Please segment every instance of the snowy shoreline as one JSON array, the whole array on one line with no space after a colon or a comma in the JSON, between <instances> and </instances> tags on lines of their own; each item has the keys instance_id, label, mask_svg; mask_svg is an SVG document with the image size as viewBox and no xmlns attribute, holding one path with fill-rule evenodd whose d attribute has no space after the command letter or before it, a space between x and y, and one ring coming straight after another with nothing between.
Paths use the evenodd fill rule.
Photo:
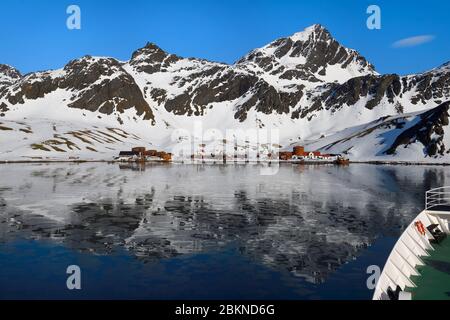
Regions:
<instances>
[{"instance_id":1,"label":"snowy shoreline","mask_svg":"<svg viewBox=\"0 0 450 320\"><path fill-rule=\"evenodd\" d=\"M193 161L174 161L170 162L154 161L148 161L143 163L135 162L124 162L112 160L10 160L12 161L5 160L0 161L0 165L7 164L39 164L62 163L74 164L91 163L120 164L126 165L166 164L202 165L208 164L209 165L222 165L247 164L251 165L260 164L264 165L277 164L313 165L339 165L332 162L305 162L301 163L293 161L251 161L247 162L243 161L229 161L225 162L219 161L191 162ZM404 161L393 161L375 160L359 161L350 161L349 164L362 164L381 165L426 166L450 166L450 163L446 162L426 162Z\"/></svg>"}]
</instances>

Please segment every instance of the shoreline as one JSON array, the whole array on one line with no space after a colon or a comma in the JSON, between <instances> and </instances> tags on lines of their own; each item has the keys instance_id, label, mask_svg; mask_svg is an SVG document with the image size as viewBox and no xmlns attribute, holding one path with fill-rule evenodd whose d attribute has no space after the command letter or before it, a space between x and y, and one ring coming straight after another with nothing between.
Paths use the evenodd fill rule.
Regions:
<instances>
[{"instance_id":1,"label":"shoreline","mask_svg":"<svg viewBox=\"0 0 450 320\"><path fill-rule=\"evenodd\" d=\"M41 164L64 163L72 164L93 163L118 164L198 164L210 164L215 165L238 164L282 164L305 165L337 165L342 166L342 164L337 164L333 162L319 161L308 161L304 162L280 160L281 161L229 161L225 162L219 161L206 161L202 162L200 161L196 162L188 161L172 161L168 162L160 161L132 162L127 162L112 160L11 160L13 161L1 160L0 165L7 164ZM395 161L377 160L361 161L355 160L357 161L349 161L349 163L343 165L360 164L385 165L402 165L406 166L410 165L421 166L450 166L450 162L431 162L409 161Z\"/></svg>"}]
</instances>

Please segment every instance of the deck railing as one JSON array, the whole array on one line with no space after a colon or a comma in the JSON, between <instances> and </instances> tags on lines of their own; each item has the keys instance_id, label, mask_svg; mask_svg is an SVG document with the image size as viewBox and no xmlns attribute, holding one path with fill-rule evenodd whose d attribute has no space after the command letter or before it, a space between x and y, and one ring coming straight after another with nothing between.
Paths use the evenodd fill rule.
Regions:
<instances>
[{"instance_id":1,"label":"deck railing","mask_svg":"<svg viewBox=\"0 0 450 320\"><path fill-rule=\"evenodd\" d=\"M445 186L447 187L441 187L433 189L430 190L426 192L425 203L425 208L426 210L430 210L440 208L448 208L450 211L450 186Z\"/></svg>"}]
</instances>

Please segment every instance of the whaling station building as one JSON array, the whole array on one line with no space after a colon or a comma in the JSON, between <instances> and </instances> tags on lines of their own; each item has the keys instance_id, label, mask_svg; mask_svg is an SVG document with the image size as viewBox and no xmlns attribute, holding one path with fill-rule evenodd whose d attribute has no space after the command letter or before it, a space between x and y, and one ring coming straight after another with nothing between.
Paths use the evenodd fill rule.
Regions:
<instances>
[{"instance_id":1,"label":"whaling station building","mask_svg":"<svg viewBox=\"0 0 450 320\"><path fill-rule=\"evenodd\" d=\"M161 151L155 150L148 150L144 147L136 147L129 151L121 151L118 157L115 158L116 161L125 162L144 162L151 161L168 162L172 161L172 154Z\"/></svg>"},{"instance_id":2,"label":"whaling station building","mask_svg":"<svg viewBox=\"0 0 450 320\"><path fill-rule=\"evenodd\" d=\"M305 148L302 146L295 146L292 152L286 151L288 152L279 152L279 156L280 160L287 161L303 160L308 161L328 161L333 162L343 158L340 154L323 154L318 151L305 151Z\"/></svg>"}]
</instances>

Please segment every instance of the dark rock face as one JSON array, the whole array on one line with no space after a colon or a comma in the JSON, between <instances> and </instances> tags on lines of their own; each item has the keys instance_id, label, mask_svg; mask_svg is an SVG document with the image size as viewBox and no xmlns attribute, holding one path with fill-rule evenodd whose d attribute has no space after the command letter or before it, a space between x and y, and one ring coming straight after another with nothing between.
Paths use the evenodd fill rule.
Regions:
<instances>
[{"instance_id":1,"label":"dark rock face","mask_svg":"<svg viewBox=\"0 0 450 320\"><path fill-rule=\"evenodd\" d=\"M5 103L1 103L0 106L0 116L4 116L5 112L6 112L10 109L8 107Z\"/></svg>"},{"instance_id":2,"label":"dark rock face","mask_svg":"<svg viewBox=\"0 0 450 320\"><path fill-rule=\"evenodd\" d=\"M431 100L438 102L443 102L449 98L450 94L450 69L443 69L437 72L431 71L423 74L417 75L412 77L410 81L404 80L404 83L408 83L404 87L404 92L411 91L415 86L416 90L416 94L412 98L411 102L414 104L421 103L425 103Z\"/></svg>"},{"instance_id":3,"label":"dark rock face","mask_svg":"<svg viewBox=\"0 0 450 320\"><path fill-rule=\"evenodd\" d=\"M57 83L54 83L49 73L43 72L45 73L39 73L31 74L25 77L19 82L12 86L14 92L6 95L8 102L13 105L25 103L24 98L32 100L42 98L47 94L57 89L58 88Z\"/></svg>"},{"instance_id":4,"label":"dark rock face","mask_svg":"<svg viewBox=\"0 0 450 320\"><path fill-rule=\"evenodd\" d=\"M124 70L119 62L114 59L108 58L94 58L87 56L81 59L72 61L66 65L62 72L56 76L51 72L34 73L27 76L13 86L14 93L6 95L7 101L12 105L25 103L25 99L33 100L41 98L57 89L65 89L72 92L71 102L67 105L72 108L85 109L91 111L99 111L100 113L109 114L116 112L122 113L125 109L135 108L138 115L143 117L146 120L153 120L154 118L151 108L144 99L141 90L130 75Z\"/></svg>"},{"instance_id":5,"label":"dark rock face","mask_svg":"<svg viewBox=\"0 0 450 320\"><path fill-rule=\"evenodd\" d=\"M450 152L447 148L443 142L444 138L444 127L449 125L449 112L450 102L445 102L439 106L420 115L420 119L418 123L402 132L396 139L392 146L384 153L391 155L395 154L398 148L402 146L406 146L413 143L418 142L422 143L424 146L424 151L427 156L431 157L435 157L439 155L443 155Z\"/></svg>"},{"instance_id":6,"label":"dark rock face","mask_svg":"<svg viewBox=\"0 0 450 320\"><path fill-rule=\"evenodd\" d=\"M253 96L247 101L239 107L234 117L242 122L242 121L246 120L248 112L253 108L258 112L261 112L265 114L270 114L274 112L279 113L277 114L287 113L298 103L303 95L303 86L298 86L297 90L291 93L287 92L279 92L274 87L263 81L257 83Z\"/></svg>"},{"instance_id":7,"label":"dark rock face","mask_svg":"<svg viewBox=\"0 0 450 320\"><path fill-rule=\"evenodd\" d=\"M251 88L257 83L258 78L251 75L247 75L235 72L228 67L214 67L202 72L195 73L188 78L181 79L182 84L188 83L188 86L184 93L171 99L166 100L165 109L178 115L183 114L199 116L203 115L205 110L209 104L227 101L232 101L241 97L248 93ZM203 81L204 77L213 78L209 81Z\"/></svg>"},{"instance_id":8,"label":"dark rock face","mask_svg":"<svg viewBox=\"0 0 450 320\"><path fill-rule=\"evenodd\" d=\"M303 118L317 110L325 109L335 111L340 109L344 105L352 106L363 99L367 100L364 107L371 110L377 107L383 100L394 105L396 110L399 114L403 113L404 107L399 100L405 95L412 94L409 101L413 104L425 104L429 102L442 103L450 98L450 72L445 71L431 71L423 74L401 77L395 74L389 75L370 75L353 78L342 84L331 84L323 86L328 89L323 93L312 98L313 102L309 108L303 108L295 110L292 115L292 118Z\"/></svg>"},{"instance_id":9,"label":"dark rock face","mask_svg":"<svg viewBox=\"0 0 450 320\"><path fill-rule=\"evenodd\" d=\"M154 118L152 111L143 97L141 90L130 75L124 70L119 62L113 59L100 59L93 63L89 60L93 58L87 57L87 59L73 61L64 68L68 75L58 84L62 88L67 88L79 90L78 97L68 106L74 108L85 109L92 111L98 111L105 114L110 114L116 111L122 114L126 109L135 108L139 116L144 116L144 120L153 120ZM86 84L90 84L87 88L86 89Z\"/></svg>"},{"instance_id":10,"label":"dark rock face","mask_svg":"<svg viewBox=\"0 0 450 320\"><path fill-rule=\"evenodd\" d=\"M295 106L303 95L303 87L299 85L295 92L285 92L279 91L265 81L254 75L248 74L238 73L232 70L221 70L216 72L218 77L213 80L208 82L203 82L198 85L194 82L184 93L173 98L166 100L164 105L167 111L171 112L178 115L200 116L204 114L204 110L212 103L216 103L235 100L242 97L249 96L250 98L241 104L237 103L237 111L234 118L244 121L247 117L247 113L253 108L257 111L267 114L274 112L279 113L288 113L291 108Z\"/></svg>"},{"instance_id":11,"label":"dark rock face","mask_svg":"<svg viewBox=\"0 0 450 320\"><path fill-rule=\"evenodd\" d=\"M395 75L373 76L367 76L354 78L341 85L332 85L330 89L321 96L314 100L318 102L323 101L326 109L339 109L343 104L352 105L358 102L362 98L370 98L366 104L366 108L370 109L370 110L376 107L385 96L390 103L394 103L394 98L399 96L401 92L401 84L399 76Z\"/></svg>"}]
</instances>

